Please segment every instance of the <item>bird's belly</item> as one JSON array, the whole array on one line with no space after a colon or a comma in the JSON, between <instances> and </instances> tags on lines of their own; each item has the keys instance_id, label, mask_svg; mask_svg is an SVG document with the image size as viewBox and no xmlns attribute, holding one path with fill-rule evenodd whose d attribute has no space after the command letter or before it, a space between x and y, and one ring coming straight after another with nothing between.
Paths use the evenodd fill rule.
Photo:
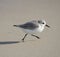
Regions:
<instances>
[{"instance_id":1,"label":"bird's belly","mask_svg":"<svg viewBox=\"0 0 60 57\"><path fill-rule=\"evenodd\" d=\"M24 29L25 32L31 34L33 34L37 32L37 30L33 29L35 30Z\"/></svg>"}]
</instances>

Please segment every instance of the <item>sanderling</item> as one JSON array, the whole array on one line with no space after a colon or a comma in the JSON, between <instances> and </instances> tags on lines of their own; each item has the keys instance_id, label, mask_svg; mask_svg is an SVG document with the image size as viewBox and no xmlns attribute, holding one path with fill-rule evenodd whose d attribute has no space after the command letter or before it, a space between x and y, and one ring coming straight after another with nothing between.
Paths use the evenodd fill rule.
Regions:
<instances>
[{"instance_id":1,"label":"sanderling","mask_svg":"<svg viewBox=\"0 0 60 57\"><path fill-rule=\"evenodd\" d=\"M46 24L45 20L32 20L32 21L24 23L25 24L18 25L14 25L12 26L18 27L23 29L26 33L22 40L24 42L25 37L29 34L37 38L38 39L39 39L41 38L33 34L36 32L42 32L43 31L45 26L49 28L50 28L50 26Z\"/></svg>"}]
</instances>

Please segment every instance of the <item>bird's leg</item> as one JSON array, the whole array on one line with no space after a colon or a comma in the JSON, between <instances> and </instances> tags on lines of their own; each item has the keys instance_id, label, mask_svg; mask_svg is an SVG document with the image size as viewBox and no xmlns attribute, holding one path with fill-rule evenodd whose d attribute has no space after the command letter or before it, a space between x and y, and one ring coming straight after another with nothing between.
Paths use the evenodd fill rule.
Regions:
<instances>
[{"instance_id":1,"label":"bird's leg","mask_svg":"<svg viewBox=\"0 0 60 57\"><path fill-rule=\"evenodd\" d=\"M35 38L39 39L41 38L37 36L32 34L32 36L37 37Z\"/></svg>"},{"instance_id":2,"label":"bird's leg","mask_svg":"<svg viewBox=\"0 0 60 57\"><path fill-rule=\"evenodd\" d=\"M24 42L25 37L29 34L25 34L25 35L22 40Z\"/></svg>"}]
</instances>

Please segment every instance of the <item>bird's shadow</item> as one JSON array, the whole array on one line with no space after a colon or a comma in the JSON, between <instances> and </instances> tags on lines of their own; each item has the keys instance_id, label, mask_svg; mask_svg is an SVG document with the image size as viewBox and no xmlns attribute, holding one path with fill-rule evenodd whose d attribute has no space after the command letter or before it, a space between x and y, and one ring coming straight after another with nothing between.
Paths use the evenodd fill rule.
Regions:
<instances>
[{"instance_id":1,"label":"bird's shadow","mask_svg":"<svg viewBox=\"0 0 60 57\"><path fill-rule=\"evenodd\" d=\"M12 44L22 43L30 41L36 41L34 40L30 40L26 41L22 42L24 41L0 41L0 45Z\"/></svg>"},{"instance_id":2,"label":"bird's shadow","mask_svg":"<svg viewBox=\"0 0 60 57\"><path fill-rule=\"evenodd\" d=\"M21 43L19 42L21 41L0 41L0 45L11 44Z\"/></svg>"}]
</instances>

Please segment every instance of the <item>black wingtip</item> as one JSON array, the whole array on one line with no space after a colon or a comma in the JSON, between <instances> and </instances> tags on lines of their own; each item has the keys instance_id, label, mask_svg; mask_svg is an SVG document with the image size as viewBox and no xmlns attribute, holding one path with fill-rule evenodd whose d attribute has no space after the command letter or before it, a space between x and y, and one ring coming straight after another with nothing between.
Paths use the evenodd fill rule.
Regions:
<instances>
[{"instance_id":1,"label":"black wingtip","mask_svg":"<svg viewBox=\"0 0 60 57\"><path fill-rule=\"evenodd\" d=\"M18 25L12 25L15 27L21 27Z\"/></svg>"},{"instance_id":2,"label":"black wingtip","mask_svg":"<svg viewBox=\"0 0 60 57\"><path fill-rule=\"evenodd\" d=\"M14 25L12 26L17 27L17 25Z\"/></svg>"}]
</instances>

